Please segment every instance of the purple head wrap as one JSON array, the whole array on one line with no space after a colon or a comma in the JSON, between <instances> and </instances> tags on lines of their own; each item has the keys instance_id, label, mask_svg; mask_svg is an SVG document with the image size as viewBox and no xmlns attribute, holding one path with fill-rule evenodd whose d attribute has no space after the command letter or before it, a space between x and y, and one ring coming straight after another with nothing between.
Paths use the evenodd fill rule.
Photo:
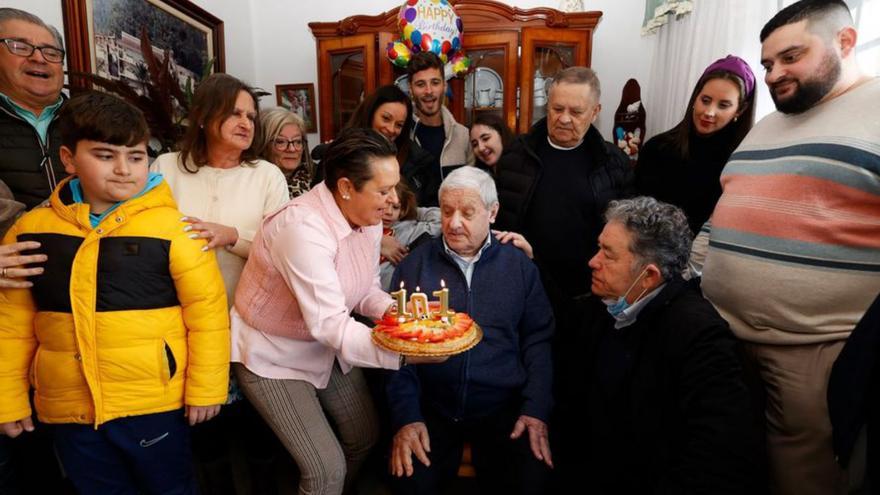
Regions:
<instances>
[{"instance_id":1,"label":"purple head wrap","mask_svg":"<svg viewBox=\"0 0 880 495\"><path fill-rule=\"evenodd\" d=\"M728 55L727 57L717 60L708 66L701 77L701 79L711 72L721 70L729 72L737 76L742 79L745 85L745 96L748 97L752 94L755 86L755 77L749 65L742 59L732 55Z\"/></svg>"}]
</instances>

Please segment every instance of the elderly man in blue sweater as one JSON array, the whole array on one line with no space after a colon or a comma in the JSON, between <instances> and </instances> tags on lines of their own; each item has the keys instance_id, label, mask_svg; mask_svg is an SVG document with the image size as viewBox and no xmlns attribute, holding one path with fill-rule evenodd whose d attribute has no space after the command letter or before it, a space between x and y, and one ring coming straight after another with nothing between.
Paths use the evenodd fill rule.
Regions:
<instances>
[{"instance_id":1,"label":"elderly man in blue sweater","mask_svg":"<svg viewBox=\"0 0 880 495\"><path fill-rule=\"evenodd\" d=\"M552 463L546 425L552 406L552 370L550 342L554 329L553 315L536 267L522 250L494 239L489 230L499 208L494 181L487 173L472 167L463 167L449 174L439 189L443 236L414 250L397 268L391 286L421 287L424 291L440 289L442 279L450 290L450 307L469 314L483 329L484 339L471 350L431 366L407 366L389 376L387 389L394 435L390 465L397 493L436 493L455 477L466 439L471 445L477 477L482 493L545 493Z\"/></svg>"}]
</instances>

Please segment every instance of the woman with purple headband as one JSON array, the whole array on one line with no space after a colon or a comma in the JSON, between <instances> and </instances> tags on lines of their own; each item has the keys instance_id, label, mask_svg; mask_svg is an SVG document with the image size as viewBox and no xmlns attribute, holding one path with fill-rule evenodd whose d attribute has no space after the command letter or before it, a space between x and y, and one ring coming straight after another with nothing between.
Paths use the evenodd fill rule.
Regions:
<instances>
[{"instance_id":1,"label":"woman with purple headband","mask_svg":"<svg viewBox=\"0 0 880 495\"><path fill-rule=\"evenodd\" d=\"M639 194L652 196L659 200L676 205L685 211L692 231L695 235L709 218L721 194L720 174L728 159L754 124L755 76L746 62L738 57L729 55L708 66L693 91L684 118L673 128L648 140L640 152L636 173L636 184Z\"/></svg>"}]
</instances>

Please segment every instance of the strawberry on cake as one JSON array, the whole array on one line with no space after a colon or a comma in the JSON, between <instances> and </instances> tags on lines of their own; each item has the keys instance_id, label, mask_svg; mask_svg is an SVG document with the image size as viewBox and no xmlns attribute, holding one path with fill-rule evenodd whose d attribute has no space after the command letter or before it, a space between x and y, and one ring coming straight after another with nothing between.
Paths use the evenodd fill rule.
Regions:
<instances>
[{"instance_id":1,"label":"strawberry on cake","mask_svg":"<svg viewBox=\"0 0 880 495\"><path fill-rule=\"evenodd\" d=\"M396 311L388 312L374 327L372 337L375 343L386 349L408 355L433 356L449 356L468 351L482 339L482 332L478 325L465 313L448 312L444 317L438 310L439 306L432 301L427 315L417 316L410 314L401 315Z\"/></svg>"}]
</instances>

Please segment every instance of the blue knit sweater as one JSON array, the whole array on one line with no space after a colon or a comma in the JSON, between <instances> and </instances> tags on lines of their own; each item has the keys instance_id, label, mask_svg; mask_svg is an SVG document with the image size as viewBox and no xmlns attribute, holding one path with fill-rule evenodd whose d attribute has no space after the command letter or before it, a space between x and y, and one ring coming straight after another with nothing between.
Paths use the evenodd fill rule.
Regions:
<instances>
[{"instance_id":1,"label":"blue knit sweater","mask_svg":"<svg viewBox=\"0 0 880 495\"><path fill-rule=\"evenodd\" d=\"M450 292L450 309L467 313L479 324L484 333L483 340L470 351L451 357L442 364L410 365L390 374L386 389L395 431L406 424L423 420L422 407L428 407L451 419L469 419L489 415L509 407L518 405L522 414L547 421L552 407L552 370L550 340L554 330L553 314L541 283L537 267L518 249L509 244L491 243L482 253L474 268L470 289L464 275L453 259L445 252L442 239L438 238L421 246L408 255L398 267L393 277L391 287L398 287L402 280L410 288L420 287L427 294L440 289L441 278L445 281Z\"/></svg>"}]
</instances>

